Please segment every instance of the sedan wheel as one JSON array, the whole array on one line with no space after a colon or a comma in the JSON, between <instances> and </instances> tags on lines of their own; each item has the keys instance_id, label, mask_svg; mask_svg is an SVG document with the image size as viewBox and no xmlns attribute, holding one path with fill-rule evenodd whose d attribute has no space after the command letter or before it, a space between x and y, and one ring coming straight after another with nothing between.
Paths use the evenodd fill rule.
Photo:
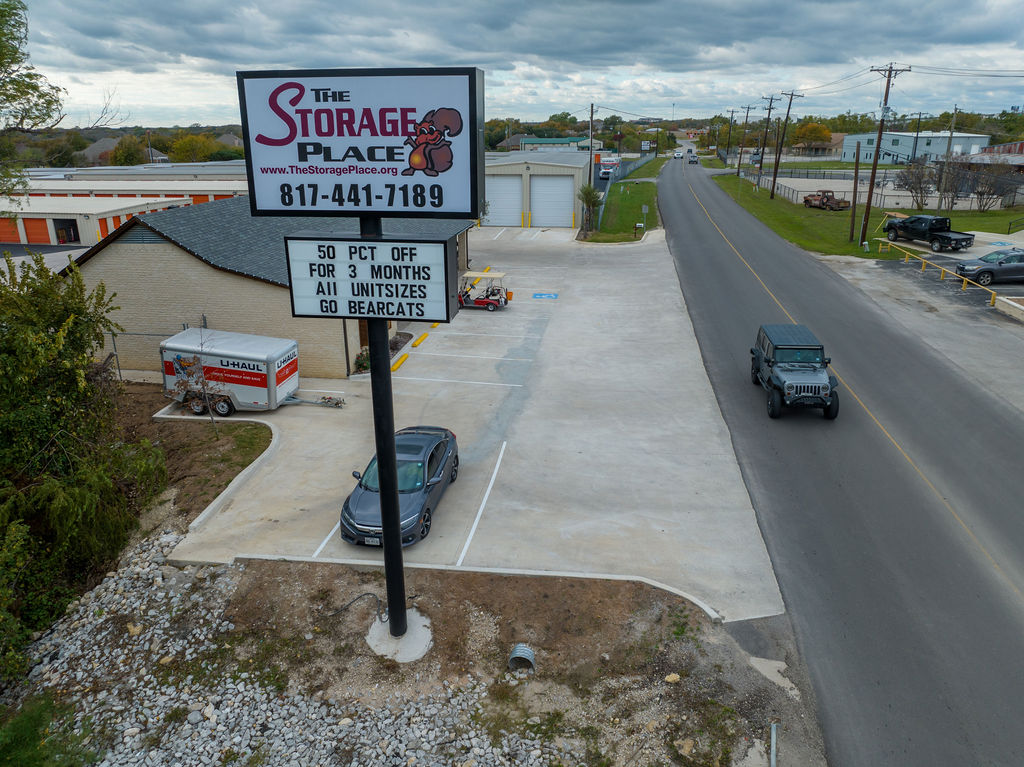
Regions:
<instances>
[{"instance_id":1,"label":"sedan wheel","mask_svg":"<svg viewBox=\"0 0 1024 767\"><path fill-rule=\"evenodd\" d=\"M432 515L430 509L425 510L421 518L421 524L420 528L419 539L422 540L428 536L432 522Z\"/></svg>"},{"instance_id":2,"label":"sedan wheel","mask_svg":"<svg viewBox=\"0 0 1024 767\"><path fill-rule=\"evenodd\" d=\"M990 285L993 281L993 274L990 272L983 272L977 275L976 282L982 286L986 286Z\"/></svg>"},{"instance_id":3,"label":"sedan wheel","mask_svg":"<svg viewBox=\"0 0 1024 767\"><path fill-rule=\"evenodd\" d=\"M459 465L459 458L457 454L454 457L449 479L449 483L453 483L457 480Z\"/></svg>"}]
</instances>

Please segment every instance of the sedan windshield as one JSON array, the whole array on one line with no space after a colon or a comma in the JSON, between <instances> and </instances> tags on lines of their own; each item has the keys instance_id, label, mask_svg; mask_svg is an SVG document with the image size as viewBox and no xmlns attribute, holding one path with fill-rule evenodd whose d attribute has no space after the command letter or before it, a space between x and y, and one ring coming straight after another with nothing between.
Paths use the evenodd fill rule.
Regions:
<instances>
[{"instance_id":1,"label":"sedan windshield","mask_svg":"<svg viewBox=\"0 0 1024 767\"><path fill-rule=\"evenodd\" d=\"M1017 251L1011 250L1002 250L993 252L981 257L979 260L988 263L995 263L1008 257L1014 255L1016 255Z\"/></svg>"},{"instance_id":2,"label":"sedan windshield","mask_svg":"<svg viewBox=\"0 0 1024 767\"><path fill-rule=\"evenodd\" d=\"M420 461L397 460L398 492L403 493L416 492L424 486L424 464ZM376 458L374 458L368 466L361 479L360 483L364 488L374 492L379 492L379 482Z\"/></svg>"}]
</instances>

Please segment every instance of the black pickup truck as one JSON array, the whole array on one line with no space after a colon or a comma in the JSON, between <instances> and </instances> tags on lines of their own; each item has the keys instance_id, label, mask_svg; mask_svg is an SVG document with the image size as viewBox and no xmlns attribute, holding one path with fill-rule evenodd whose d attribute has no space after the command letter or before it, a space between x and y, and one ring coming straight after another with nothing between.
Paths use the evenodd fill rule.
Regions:
<instances>
[{"instance_id":1,"label":"black pickup truck","mask_svg":"<svg viewBox=\"0 0 1024 767\"><path fill-rule=\"evenodd\" d=\"M901 219L894 219L887 222L885 229L888 240L894 242L901 239L929 241L932 252L938 252L944 249L960 250L973 246L974 236L963 232L952 231L949 218L926 215L916 215Z\"/></svg>"}]
</instances>

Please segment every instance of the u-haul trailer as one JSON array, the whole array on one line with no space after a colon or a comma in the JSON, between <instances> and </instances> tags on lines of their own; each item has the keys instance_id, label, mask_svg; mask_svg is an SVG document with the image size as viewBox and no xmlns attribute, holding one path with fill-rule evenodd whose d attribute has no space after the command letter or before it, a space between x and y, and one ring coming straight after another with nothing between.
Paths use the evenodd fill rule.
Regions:
<instances>
[{"instance_id":1,"label":"u-haul trailer","mask_svg":"<svg viewBox=\"0 0 1024 767\"><path fill-rule=\"evenodd\" d=\"M236 410L274 410L299 388L297 341L293 340L200 328L188 328L161 343L160 350L165 394L188 407L194 414L203 414L209 407L217 416L227 416Z\"/></svg>"}]
</instances>

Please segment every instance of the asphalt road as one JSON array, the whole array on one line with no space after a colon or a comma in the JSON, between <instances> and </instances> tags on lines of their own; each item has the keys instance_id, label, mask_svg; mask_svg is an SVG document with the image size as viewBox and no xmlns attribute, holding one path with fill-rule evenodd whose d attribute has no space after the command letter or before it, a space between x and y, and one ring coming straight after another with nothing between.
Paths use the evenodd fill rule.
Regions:
<instances>
[{"instance_id":1,"label":"asphalt road","mask_svg":"<svg viewBox=\"0 0 1024 767\"><path fill-rule=\"evenodd\" d=\"M970 370L955 366L879 310L866 296L824 265L774 235L721 192L702 167L669 162L659 180L659 207L706 368L727 424L817 697L830 765L1018 765L1024 763L1024 740L1020 735L1024 665L1024 477L1017 458L1024 449L1024 415L973 383ZM749 382L749 350L760 322L805 323L824 343L840 381L841 407L837 421L825 421L818 410L786 411L780 420L767 419L764 391ZM976 344L989 342L980 332Z\"/></svg>"}]
</instances>

